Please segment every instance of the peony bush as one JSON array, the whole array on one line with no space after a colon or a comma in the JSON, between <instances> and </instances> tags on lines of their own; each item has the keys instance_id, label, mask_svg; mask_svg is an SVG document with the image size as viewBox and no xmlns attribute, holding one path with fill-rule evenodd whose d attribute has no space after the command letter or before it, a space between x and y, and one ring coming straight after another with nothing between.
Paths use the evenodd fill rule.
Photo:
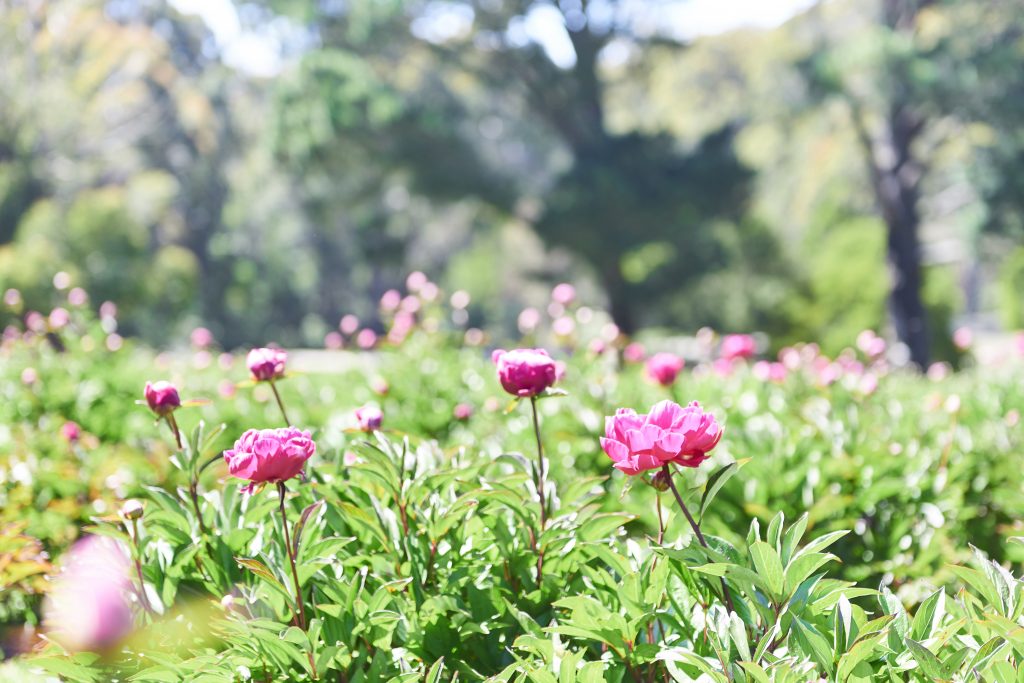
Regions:
<instances>
[{"instance_id":1,"label":"peony bush","mask_svg":"<svg viewBox=\"0 0 1024 683\"><path fill-rule=\"evenodd\" d=\"M358 360L340 373L300 367L280 349L218 355L211 332L191 336L194 349L175 358L122 341L111 345L112 317L73 307L59 330L21 328L5 332L0 369L0 481L5 502L0 529L0 613L7 664L0 666L0 680L139 681L731 681L1020 680L1024 654L1020 535L1023 384L1020 360L933 380L892 370L873 332L838 358L826 358L810 344L757 359L758 343L746 334L705 340L703 354L684 358L670 340L627 341L613 329L577 327L543 349L534 319L523 348L487 353L486 335L441 323L447 314L433 283L417 277L406 296L397 291L382 304L399 328L378 332L346 319L331 347L351 343ZM561 284L556 298L563 308L575 304L575 289Z\"/></svg>"}]
</instances>

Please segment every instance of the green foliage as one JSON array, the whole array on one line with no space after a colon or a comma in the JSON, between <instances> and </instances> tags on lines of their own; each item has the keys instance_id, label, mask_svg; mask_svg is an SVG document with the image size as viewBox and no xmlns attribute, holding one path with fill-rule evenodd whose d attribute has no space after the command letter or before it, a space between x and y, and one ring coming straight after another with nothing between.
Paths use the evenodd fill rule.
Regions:
<instances>
[{"instance_id":1,"label":"green foliage","mask_svg":"<svg viewBox=\"0 0 1024 683\"><path fill-rule=\"evenodd\" d=\"M1024 247L1018 247L1007 256L999 271L999 309L1003 324L1010 329L1024 329L1024 297L1020 296L1024 289Z\"/></svg>"},{"instance_id":2,"label":"green foliage","mask_svg":"<svg viewBox=\"0 0 1024 683\"><path fill-rule=\"evenodd\" d=\"M525 412L505 413L492 366L480 349L453 343L451 333L418 330L399 348L356 357L355 369L338 375L297 373L279 384L295 424L313 428L319 450L302 479L288 481L284 503L308 625L304 631L292 622L296 603L274 487L243 494L238 481L227 476L219 454L245 428L281 424L267 386L239 386L236 396L177 411L186 447L178 452L168 429L133 401L156 372L153 355L142 346L106 351L101 327L78 309L58 351L45 336L5 342L0 367L0 407L4 510L0 522L19 522L0 542L0 563L17 556L28 574L7 583L2 604L6 622L38 622L42 588L32 572L48 571L37 540L57 559L81 528L122 540L139 560L153 614L139 610L139 629L114 652L70 655L52 644L18 660L17 666L77 680L231 680L247 670L254 680L335 679L359 680L625 680L667 675L673 680L792 681L831 680L1013 680L1022 665L1013 627L1024 609L1021 583L1005 567L1024 555L1003 537L1023 515L1015 454L1022 446L1012 409L1023 400L1016 370L992 376L980 368L939 383L903 375L883 376L877 393L865 395L845 378L825 388L798 371L782 384L763 383L742 367L728 378L686 373L671 390L644 383L637 368L579 353L569 359L563 395L538 402L548 459L547 521L542 530L533 475L534 437ZM725 436L713 461L675 477L687 505L700 519L709 547L701 546L671 499L636 481L625 487L597 446L602 416L625 404L643 409L669 393L702 401L725 423ZM219 382L243 380L243 368L198 367L185 357L160 370L178 381L184 398L217 396ZM352 408L372 398L384 408L386 431L370 435L350 430ZM137 528L114 513L131 496L145 501ZM85 433L73 444L58 436L61 422L79 420ZM468 422L453 422L450 410L460 401L478 408ZM371 380L381 375L391 385L386 397L370 393ZM21 373L29 365L39 374L34 384L22 384ZM736 612L724 608L723 579Z\"/></svg>"}]
</instances>

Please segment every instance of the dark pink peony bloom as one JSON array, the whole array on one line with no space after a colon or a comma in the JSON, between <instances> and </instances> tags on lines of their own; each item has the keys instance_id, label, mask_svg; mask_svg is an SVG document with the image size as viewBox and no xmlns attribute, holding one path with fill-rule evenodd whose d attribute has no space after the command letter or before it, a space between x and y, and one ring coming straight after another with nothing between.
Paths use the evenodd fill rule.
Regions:
<instances>
[{"instance_id":1,"label":"dark pink peony bloom","mask_svg":"<svg viewBox=\"0 0 1024 683\"><path fill-rule=\"evenodd\" d=\"M290 427L259 430L249 429L235 442L234 448L224 452L225 461L232 476L252 482L247 488L251 492L253 485L268 482L282 482L295 477L302 473L307 460L315 454L316 448L309 432Z\"/></svg>"},{"instance_id":2,"label":"dark pink peony bloom","mask_svg":"<svg viewBox=\"0 0 1024 683\"><path fill-rule=\"evenodd\" d=\"M181 400L178 391L170 382L164 381L159 381L155 382L147 382L145 386L144 393L145 399L150 409L157 415L162 417L167 415L181 406Z\"/></svg>"},{"instance_id":3,"label":"dark pink peony bloom","mask_svg":"<svg viewBox=\"0 0 1024 683\"><path fill-rule=\"evenodd\" d=\"M751 335L743 334L731 334L725 336L722 341L720 352L720 357L729 360L744 358L748 358L754 355L756 351L756 344L754 339Z\"/></svg>"},{"instance_id":4,"label":"dark pink peony bloom","mask_svg":"<svg viewBox=\"0 0 1024 683\"><path fill-rule=\"evenodd\" d=\"M647 360L645 369L648 376L650 378L663 386L668 386L674 383L678 375L683 369L685 362L682 358L671 353L663 352L655 354Z\"/></svg>"},{"instance_id":5,"label":"dark pink peony bloom","mask_svg":"<svg viewBox=\"0 0 1024 683\"><path fill-rule=\"evenodd\" d=\"M246 363L253 379L257 381L269 381L283 377L288 353L280 349L264 348L254 348L247 354Z\"/></svg>"},{"instance_id":6,"label":"dark pink peony bloom","mask_svg":"<svg viewBox=\"0 0 1024 683\"><path fill-rule=\"evenodd\" d=\"M714 449L722 435L721 427L712 415L703 411L696 400L684 408L668 399L655 404L648 415L638 414L631 409L619 409L614 416L606 417L606 436L600 439L601 446L613 461L614 467L631 476L672 463L687 467L697 467L708 457L707 453Z\"/></svg>"},{"instance_id":7,"label":"dark pink peony bloom","mask_svg":"<svg viewBox=\"0 0 1024 683\"><path fill-rule=\"evenodd\" d=\"M70 443L75 443L81 438L81 429L79 425L72 421L66 421L61 428L61 436Z\"/></svg>"},{"instance_id":8,"label":"dark pink peony bloom","mask_svg":"<svg viewBox=\"0 0 1024 683\"><path fill-rule=\"evenodd\" d=\"M45 604L44 615L51 636L62 645L72 651L102 651L113 647L130 633L135 625L129 595L132 589L129 577L129 555L119 542L107 537L89 536L75 543L65 556L65 569L57 578Z\"/></svg>"},{"instance_id":9,"label":"dark pink peony bloom","mask_svg":"<svg viewBox=\"0 0 1024 683\"><path fill-rule=\"evenodd\" d=\"M517 349L511 351L497 350L492 353L492 361L496 364L499 379L506 392L519 397L532 397L538 395L557 381L557 366L544 349Z\"/></svg>"},{"instance_id":10,"label":"dark pink peony bloom","mask_svg":"<svg viewBox=\"0 0 1024 683\"><path fill-rule=\"evenodd\" d=\"M359 428L365 432L372 432L380 429L383 421L383 412L377 407L368 405L355 410L355 415Z\"/></svg>"}]
</instances>

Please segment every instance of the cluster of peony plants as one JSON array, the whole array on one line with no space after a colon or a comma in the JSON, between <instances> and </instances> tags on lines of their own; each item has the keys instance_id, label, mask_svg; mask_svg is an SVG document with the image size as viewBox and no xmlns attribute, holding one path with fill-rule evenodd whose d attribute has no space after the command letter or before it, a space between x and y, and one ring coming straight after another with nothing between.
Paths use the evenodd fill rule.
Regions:
<instances>
[{"instance_id":1,"label":"cluster of peony plants","mask_svg":"<svg viewBox=\"0 0 1024 683\"><path fill-rule=\"evenodd\" d=\"M379 406L361 407L346 449L317 449L321 425L291 424L283 391L288 356L278 349L256 349L246 357L253 385L269 387L279 414L279 427L241 430L228 450L217 447L223 427L187 418L190 405L170 381L147 382L142 401L157 420L185 483L174 491L155 486L87 529L88 535L68 551L45 606L45 644L19 664L26 676L48 675L72 681L420 681L459 680L620 681L1019 680L1024 670L1024 583L978 552L971 566L954 566L958 590L932 590L910 614L890 589L836 579L833 549L848 531L815 532L806 513L787 523L783 513L748 524L730 539L704 529L709 511L732 504L718 495L748 462L712 465L714 452L731 437L719 420L696 403L665 400L617 409L589 439L615 477L649 490L656 525L646 537L625 533L638 512L608 492L607 475L553 478L547 452L562 450L546 425L558 417L565 392L556 388L561 369L543 349L494 352L497 382L512 398L504 419L526 412L532 449L492 457L386 429ZM654 356L646 364L651 379L670 387L683 366L677 360ZM729 372L748 349L737 341ZM210 478L219 466L228 476Z\"/></svg>"}]
</instances>

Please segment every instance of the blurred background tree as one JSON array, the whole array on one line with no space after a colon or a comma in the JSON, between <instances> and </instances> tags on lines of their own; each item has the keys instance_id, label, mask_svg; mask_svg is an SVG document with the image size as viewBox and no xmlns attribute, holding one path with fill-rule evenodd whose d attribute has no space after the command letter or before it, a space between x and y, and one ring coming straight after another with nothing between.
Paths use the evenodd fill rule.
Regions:
<instances>
[{"instance_id":1,"label":"blurred background tree","mask_svg":"<svg viewBox=\"0 0 1024 683\"><path fill-rule=\"evenodd\" d=\"M892 329L918 365L953 355L948 336L955 320L992 326L1022 326L1022 86L1023 20L1012 0L823 0L776 28L735 30L696 38L678 17L689 0L629 2L610 0L438 0L213 2L203 22L185 0L4 0L0 7L0 287L22 289L28 308L53 306L52 275L62 269L89 291L95 305L108 298L119 302L127 331L167 345L201 322L229 347L249 343L318 344L345 312L379 326L376 300L414 268L472 294L471 323L511 331L523 305L543 305L551 283L572 279L623 328L764 330L775 345L814 339L834 353L865 327ZM233 46L211 15L236 23Z\"/></svg>"}]
</instances>

